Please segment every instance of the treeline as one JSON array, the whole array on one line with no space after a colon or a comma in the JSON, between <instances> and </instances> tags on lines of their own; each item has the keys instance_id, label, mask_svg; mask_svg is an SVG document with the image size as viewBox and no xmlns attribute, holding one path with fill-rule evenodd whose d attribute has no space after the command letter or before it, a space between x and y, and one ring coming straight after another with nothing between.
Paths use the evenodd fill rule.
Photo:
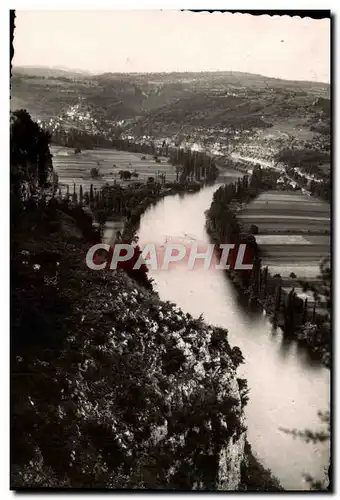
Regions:
<instances>
[{"instance_id":1,"label":"treeline","mask_svg":"<svg viewBox=\"0 0 340 500\"><path fill-rule=\"evenodd\" d=\"M321 151L309 149L291 149L287 148L278 152L275 156L275 161L284 163L291 167L299 167L307 171L308 173L317 175L322 171L317 167L323 163L327 163L331 160L329 154Z\"/></svg>"},{"instance_id":2,"label":"treeline","mask_svg":"<svg viewBox=\"0 0 340 500\"><path fill-rule=\"evenodd\" d=\"M309 189L313 195L318 196L325 200L329 202L331 202L332 196L332 181L331 174L327 174L327 175L322 182L317 182L313 180L311 181Z\"/></svg>"},{"instance_id":3,"label":"treeline","mask_svg":"<svg viewBox=\"0 0 340 500\"><path fill-rule=\"evenodd\" d=\"M124 242L129 244L133 241L141 216L148 207L159 200L160 185L148 183L137 187L131 186L125 189L118 185L106 185L99 189L94 188L91 183L89 191L84 192L81 184L77 194L75 183L71 195L68 188L63 196L60 191L58 195L55 199L57 203L61 203L63 211L74 217L78 224L82 223L83 214L91 219L91 225L94 219L99 227L96 231L97 239L94 243L99 243L103 235L105 224L109 218L120 217L125 217L124 229L122 237ZM133 269L134 264L140 255L141 251L140 247L136 244L133 257L124 265L124 270L133 278L147 289L152 289L151 281L148 277L148 268L144 266L137 270ZM84 207L89 207L94 218L84 212Z\"/></svg>"},{"instance_id":4,"label":"treeline","mask_svg":"<svg viewBox=\"0 0 340 500\"><path fill-rule=\"evenodd\" d=\"M18 110L10 114L10 134L11 138L10 147L10 186L12 215L14 216L13 210L18 208L21 201L39 195L43 190L49 186L49 182L53 169L50 150L49 151L50 134L39 126L38 124L32 121L30 115L24 110Z\"/></svg>"},{"instance_id":5,"label":"treeline","mask_svg":"<svg viewBox=\"0 0 340 500\"><path fill-rule=\"evenodd\" d=\"M207 181L208 182L216 180L218 173L218 169L214 160L211 156L203 152L193 151L189 149L171 146L164 140L162 145L158 145L152 140L143 142L136 140L130 140L126 138L108 138L107 136L90 134L77 129L66 130L59 128L52 132L52 140L54 143L79 150L84 149L93 149L97 147L101 147L108 148L112 147L118 150L153 156L157 162L159 156L168 157L169 163L180 166L181 170L177 179L182 183Z\"/></svg>"},{"instance_id":6,"label":"treeline","mask_svg":"<svg viewBox=\"0 0 340 500\"><path fill-rule=\"evenodd\" d=\"M209 155L203 152L182 149L180 148L171 148L169 151L169 162L175 165L180 165L184 168L181 173L180 182L195 181L199 182L203 180L208 181L215 181L218 175L218 168L213 158Z\"/></svg>"},{"instance_id":7,"label":"treeline","mask_svg":"<svg viewBox=\"0 0 340 500\"><path fill-rule=\"evenodd\" d=\"M60 189L54 198L58 203L62 203L63 210L70 214L78 220L78 210L84 213L84 209L88 207L93 215L94 220L99 225L98 233L102 238L106 220L122 217L125 219L123 234L121 235L123 243L132 243L138 229L141 217L146 210L150 205L155 204L165 195L174 194L200 189L200 185L185 185L177 183L168 183L164 185L156 182L143 183L132 184L123 187L117 183L112 185L106 184L100 189L95 188L91 183L89 191L84 191L83 186L80 184L78 192L74 183L72 193L71 193L68 185L65 193L63 195ZM140 247L136 244L134 256L128 261L128 265L124 265L124 270L133 278L146 288L152 289L152 280L148 278L148 268L145 266L138 270L133 270L133 265L141 253Z\"/></svg>"},{"instance_id":8,"label":"treeline","mask_svg":"<svg viewBox=\"0 0 340 500\"><path fill-rule=\"evenodd\" d=\"M84 149L107 148L112 147L112 141L104 136L103 134L92 134L75 128L71 128L66 130L58 126L51 134L51 142L54 144L76 149Z\"/></svg>"},{"instance_id":9,"label":"treeline","mask_svg":"<svg viewBox=\"0 0 340 500\"><path fill-rule=\"evenodd\" d=\"M91 185L89 191L84 191L82 184L78 191L74 183L72 194L68 185L64 194L56 189L57 183L53 168L49 145L52 136L40 126L34 122L26 111L20 110L11 115L11 222L14 226L24 212L40 211L48 217L52 210L59 210L74 218L83 231L84 237L94 243L99 242L105 223L110 217L121 216L126 218L125 230L123 236L125 242L131 242L138 227L141 216L148 207L166 194L199 189L201 184L190 184L191 178L182 183L165 183L165 177L159 182L136 183L123 188L117 184L104 186L100 189L96 189ZM125 269L130 276L134 278L145 287L151 288L151 282L147 275L147 267L140 270L133 270L134 259L131 259L130 266ZM92 227L92 217L82 209L89 207L94 215L95 220L99 225L99 231ZM129 141L125 141L119 145L129 149L135 146ZM138 257L142 251L137 245L135 253ZM77 137L82 137L87 140L88 135L80 133ZM89 219L91 219L91 230L89 226Z\"/></svg>"},{"instance_id":10,"label":"treeline","mask_svg":"<svg viewBox=\"0 0 340 500\"><path fill-rule=\"evenodd\" d=\"M246 380L238 379L241 400L231 395L233 371L243 360L241 350L228 344L226 330L213 328L179 310L174 304L161 302L156 295L148 293L121 273L92 272L82 262L91 236L96 243L91 216L85 213L75 192L60 199L48 190L48 138L39 127L32 126L28 115L22 115L23 123L16 123L17 115L11 127L11 188L19 216L12 218L11 279L11 488L79 488L192 490L196 486L210 490L220 488L220 457L229 442L238 440L245 430L242 414L247 392ZM196 353L203 349L208 356L203 377L188 362L175 337L179 331L199 363ZM194 386L184 404L177 396L182 388L183 372ZM157 435L165 423L169 430L159 442ZM23 190L26 183L32 187L33 195ZM88 203L95 203L96 195L93 189ZM30 129L30 137L18 132ZM187 434L184 446L180 437ZM42 149L35 147L40 138ZM123 201L119 210L127 210ZM86 238L79 236L78 227Z\"/></svg>"},{"instance_id":11,"label":"treeline","mask_svg":"<svg viewBox=\"0 0 340 500\"><path fill-rule=\"evenodd\" d=\"M328 174L322 173L323 180L319 182L314 180L310 180L306 178L306 176L302 175L295 171L293 167L287 167L286 170L287 175L297 182L298 185L310 191L312 195L319 197L328 202L330 202L332 197L331 174Z\"/></svg>"},{"instance_id":12,"label":"treeline","mask_svg":"<svg viewBox=\"0 0 340 500\"><path fill-rule=\"evenodd\" d=\"M64 213L76 221L77 227L81 230L86 241L93 244L100 243L103 226L109 215L124 215L128 218L127 230L125 236L126 242L131 242L134 235L134 229L142 213L150 203L156 201L160 187L157 183L143 185L139 190L134 188L124 189L116 185L111 188L106 186L101 190L95 190L91 184L89 192L84 192L82 185L77 194L75 184L71 195L68 185L65 194L57 193L51 182L53 178L53 169L49 147L50 134L32 120L29 114L22 109L11 114L11 146L10 169L11 207L11 231L17 231L23 218L29 217L37 222L48 231L57 232L60 228L60 224L55 227L52 221L58 219L56 213ZM133 258L125 270L142 285L150 289L152 284L147 275L148 269L133 270ZM87 205L92 209L99 224L99 229L94 228L92 216L83 210ZM137 245L134 256L139 256L142 250Z\"/></svg>"},{"instance_id":13,"label":"treeline","mask_svg":"<svg viewBox=\"0 0 340 500\"><path fill-rule=\"evenodd\" d=\"M263 277L261 282L261 263L259 251L254 235L258 230L257 225L251 225L246 232L239 224L235 215L235 204L248 203L254 198L263 190L271 189L276 187L276 183L279 173L255 167L251 176L246 175L234 182L220 187L214 194L212 203L207 213L207 229L211 239L218 243L234 243L232 244L246 243L253 265L252 271L244 271L230 272L234 279L235 283L239 285L246 294L249 295L252 301L259 299L261 294L261 286L267 287L266 277Z\"/></svg>"},{"instance_id":14,"label":"treeline","mask_svg":"<svg viewBox=\"0 0 340 500\"><path fill-rule=\"evenodd\" d=\"M327 152L306 148L300 150L287 148L280 151L275 157L275 161L286 165L286 173L300 185L310 190L310 192L314 195L324 199L329 202L331 199L332 194L331 185L331 176L329 173L325 173L320 167L321 164L326 163L330 163L331 160L329 152ZM321 183L314 180L310 180L305 177L294 170L294 168L299 168L300 170L308 175L313 175L323 180Z\"/></svg>"},{"instance_id":15,"label":"treeline","mask_svg":"<svg viewBox=\"0 0 340 500\"><path fill-rule=\"evenodd\" d=\"M178 165L182 167L178 181L183 183L197 181L215 181L218 175L218 169L214 160L211 156L206 153L178 147L171 146L164 140L161 146L152 141L143 143L124 139L112 139L112 145L115 149L137 153L146 154L154 156L157 162L158 156L168 157L168 162L174 165Z\"/></svg>"},{"instance_id":16,"label":"treeline","mask_svg":"<svg viewBox=\"0 0 340 500\"><path fill-rule=\"evenodd\" d=\"M250 176L246 175L232 183L223 185L214 193L212 203L207 213L207 226L209 231L213 238L220 242L223 240L233 238L240 235L240 227L234 214L233 204L238 203L248 203L254 198L263 190L274 189L280 174L276 171L261 169L261 167L256 166Z\"/></svg>"},{"instance_id":17,"label":"treeline","mask_svg":"<svg viewBox=\"0 0 340 500\"><path fill-rule=\"evenodd\" d=\"M316 300L311 304L297 296L293 287L288 294L283 288L281 275L271 276L267 267L262 266L260 250L253 235L257 233L258 229L256 225L251 225L246 231L239 224L235 215L235 206L241 203L247 203L264 190L275 189L278 173L255 168L251 177L245 176L234 183L222 186L215 192L211 206L207 213L207 230L212 240L217 243L246 243L250 250L253 266L252 271L239 271L231 270L227 271L234 284L248 298L250 303L264 308L268 313L274 324L281 327L287 337L295 338L306 345L315 355L323 360L327 366L330 361L329 349L330 343L330 331L329 324L322 315L318 314Z\"/></svg>"},{"instance_id":18,"label":"treeline","mask_svg":"<svg viewBox=\"0 0 340 500\"><path fill-rule=\"evenodd\" d=\"M234 279L235 283L239 285L246 294L250 296L253 301L260 297L261 289L261 264L259 250L254 235L258 230L257 225L252 225L246 230L240 226L235 215L235 204L247 203L257 196L261 191L275 188L279 173L255 167L251 176L246 175L234 182L220 187L214 194L212 203L207 213L207 221L206 225L208 233L213 241L219 244L224 243L232 243L236 245L244 242L247 246L248 254L253 264L253 269L250 271L244 271L230 272Z\"/></svg>"}]
</instances>

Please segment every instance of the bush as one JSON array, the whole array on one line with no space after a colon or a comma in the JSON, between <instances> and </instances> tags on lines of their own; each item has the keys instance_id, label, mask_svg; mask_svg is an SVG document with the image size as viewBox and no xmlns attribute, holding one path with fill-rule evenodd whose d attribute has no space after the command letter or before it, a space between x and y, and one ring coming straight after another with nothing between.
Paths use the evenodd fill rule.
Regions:
<instances>
[{"instance_id":1,"label":"bush","mask_svg":"<svg viewBox=\"0 0 340 500\"><path fill-rule=\"evenodd\" d=\"M120 178L124 180L126 180L131 179L131 177L132 175L130 171L126 170L120 170L119 173Z\"/></svg>"},{"instance_id":2,"label":"bush","mask_svg":"<svg viewBox=\"0 0 340 500\"><path fill-rule=\"evenodd\" d=\"M302 288L302 290L305 294L307 292L309 288L309 284L305 281L300 281L300 284Z\"/></svg>"},{"instance_id":3,"label":"bush","mask_svg":"<svg viewBox=\"0 0 340 500\"><path fill-rule=\"evenodd\" d=\"M257 225L251 225L249 231L251 234L256 235L259 233L259 230Z\"/></svg>"},{"instance_id":4,"label":"bush","mask_svg":"<svg viewBox=\"0 0 340 500\"><path fill-rule=\"evenodd\" d=\"M92 178L96 178L99 177L99 169L95 167L93 167L90 172L90 174Z\"/></svg>"}]
</instances>

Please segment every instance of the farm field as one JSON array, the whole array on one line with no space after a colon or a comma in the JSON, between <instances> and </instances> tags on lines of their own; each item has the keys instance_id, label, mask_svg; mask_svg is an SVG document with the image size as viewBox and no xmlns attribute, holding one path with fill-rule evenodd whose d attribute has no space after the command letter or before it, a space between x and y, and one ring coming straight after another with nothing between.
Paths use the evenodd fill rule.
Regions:
<instances>
[{"instance_id":1,"label":"farm field","mask_svg":"<svg viewBox=\"0 0 340 500\"><path fill-rule=\"evenodd\" d=\"M170 182L176 180L176 168L167 162L167 158L159 157L161 163L156 163L154 159L150 155L146 155L146 161L140 158L144 155L110 149L83 150L81 153L75 154L74 149L57 146L51 146L50 149L53 155L52 159L54 168L58 176L61 187L65 189L68 184L72 193L73 188L73 184L76 184L76 191L79 192L79 186L83 185L84 192L89 190L91 183L94 188L99 188L107 183L112 184L116 182L122 185L126 185L136 182L145 182L150 175L156 179L157 173L166 175L166 182ZM137 171L139 177L128 180L121 180L119 177L119 170ZM92 168L99 168L101 177L93 179L90 174Z\"/></svg>"},{"instance_id":2,"label":"farm field","mask_svg":"<svg viewBox=\"0 0 340 500\"><path fill-rule=\"evenodd\" d=\"M253 201L244 207L238 214L238 218L246 230L252 223L258 227L259 233L255 238L260 247L263 265L268 265L271 274L279 274L287 281L291 272L295 273L298 278L310 281L318 281L317 277L320 273L319 265L322 260L330 255L331 244L330 237L330 207L325 201L296 192L272 191L267 193L263 193Z\"/></svg>"}]
</instances>

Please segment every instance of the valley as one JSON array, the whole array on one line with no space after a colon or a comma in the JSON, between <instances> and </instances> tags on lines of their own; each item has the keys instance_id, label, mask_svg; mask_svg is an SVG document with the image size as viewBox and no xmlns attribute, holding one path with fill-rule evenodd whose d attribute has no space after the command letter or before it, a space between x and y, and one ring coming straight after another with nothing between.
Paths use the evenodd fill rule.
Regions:
<instances>
[{"instance_id":1,"label":"valley","mask_svg":"<svg viewBox=\"0 0 340 500\"><path fill-rule=\"evenodd\" d=\"M183 372L183 382L175 386L182 394L188 389L187 378L204 377L205 382L212 367L203 365L199 352L193 374L186 369L188 346L177 332L179 314L189 318L188 333L196 339L204 320L202 339L206 340L216 327L220 352L224 349L229 328L235 366L246 361L239 378L232 379L232 387L239 400L239 416L233 429L236 446L228 442L227 450L232 456L232 471L217 488L234 489L239 487L246 464L245 430L254 452L250 459L259 461L253 473L256 482L259 471L270 468L285 489L305 490L303 466L321 481L329 461L329 443L306 445L281 432L281 428L314 428L319 424L317 410L329 408L330 324L327 317L329 292L324 294L320 265L330 254L330 206L326 201L329 191L312 197L313 184L331 182L328 166L330 135L329 86L310 82L287 82L244 73L150 74L116 74L92 75L44 72L25 74L25 68L12 72L11 109L25 108L42 127L50 132L53 170L58 177L59 195L42 209L53 214L51 233L58 225L66 234L58 234L58 253L69 237L72 244L64 253L63 269L69 261L71 282L68 278L66 292L82 313L89 303L77 302L82 293L91 303L89 317L82 327L92 329L93 320L114 329L93 349L91 332L81 347L81 356L98 355L98 370L108 369L109 386L117 387L111 373L112 361L131 354L129 345L120 346L127 329L131 328L130 340L140 342L141 318L146 316L145 327L150 339L141 367L154 363L155 341L162 330L168 344L170 332L179 344L175 348L167 344L166 360L161 356L157 362L172 378ZM253 235L259 247L263 268L257 266L249 283L240 285L249 294L242 297L233 280L220 273L192 273L179 267L169 274L151 272L153 291L141 291L143 310L127 305L146 284L126 281L123 274L93 277L74 266L80 248L74 248L72 216L91 226L94 218L102 231L102 241L111 244L118 231L137 230L140 242L192 236L191 240L209 242L211 236L206 227L206 216L210 211L221 240L225 238L233 214L228 205L234 208L244 236L254 224L258 228ZM283 322L286 297L306 303L306 311L298 311L294 303L288 304L300 328L297 333ZM160 420L141 446L156 446L155 433L163 433ZM281 488L267 469L261 489ZM179 413L168 418L169 426L176 421L180 440L185 439ZM84 389L84 422L87 418L87 403L95 391ZM112 413L100 402L100 414L111 423ZM201 418L202 410L193 405L192 419ZM104 356L100 344L114 341ZM278 443L286 458L279 457L272 442ZM178 481L188 481L189 474L186 468ZM174 304L174 321L168 313L169 303ZM26 245L22 252L33 255L33 246ZM251 393L249 406L245 408L247 399L247 379ZM79 281L82 287L80 294L71 288ZM318 325L323 327L321 341L315 331ZM227 427L236 418L227 412ZM135 427L124 420L124 432ZM222 372L216 372L216 382L224 380ZM20 273L26 270L19 254ZM117 484L126 484L127 479L118 477ZM39 247L47 244L43 232ZM209 168L212 173L211 186L207 180ZM265 176L273 188L267 192ZM106 481L116 484L116 479L104 476ZM77 329L87 313L75 322ZM155 302L154 291L164 303ZM222 181L225 197L219 197ZM197 192L189 194L190 182ZM127 402L118 398L117 408ZM325 165L321 178L318 165ZM145 471L144 484L151 484ZM307 157L313 169L306 169ZM207 403L211 392L207 384ZM207 404L207 419L212 408ZM220 175L216 180L216 165Z\"/></svg>"},{"instance_id":2,"label":"valley","mask_svg":"<svg viewBox=\"0 0 340 500\"><path fill-rule=\"evenodd\" d=\"M48 125L52 132L62 128L68 130L72 128L95 135L100 133L109 137L118 136L144 141L163 141L183 147L198 147L223 155L234 152L255 158L269 159L284 147L299 148L310 142L316 145L329 142L330 109L323 104L329 102L330 90L328 85L308 82L291 82L250 74L233 72L209 73L129 74L113 74L93 75L67 74L55 76L49 70L44 77L40 69L39 75L26 74L24 68L14 69L11 84L12 109L23 106L36 118Z\"/></svg>"}]
</instances>

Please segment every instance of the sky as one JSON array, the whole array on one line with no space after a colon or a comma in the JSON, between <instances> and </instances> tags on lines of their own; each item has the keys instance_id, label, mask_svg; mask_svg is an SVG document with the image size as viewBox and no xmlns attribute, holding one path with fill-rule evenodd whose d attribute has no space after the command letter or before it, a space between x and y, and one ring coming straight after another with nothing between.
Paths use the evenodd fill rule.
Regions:
<instances>
[{"instance_id":1,"label":"sky","mask_svg":"<svg viewBox=\"0 0 340 500\"><path fill-rule=\"evenodd\" d=\"M16 10L15 32L13 65L18 66L53 66L84 70L92 73L115 72L222 71L237 71L261 74L267 76L292 80L308 80L330 83L330 19L315 20L299 17L220 13L200 13L173 11L84 10L80 11Z\"/></svg>"}]
</instances>

